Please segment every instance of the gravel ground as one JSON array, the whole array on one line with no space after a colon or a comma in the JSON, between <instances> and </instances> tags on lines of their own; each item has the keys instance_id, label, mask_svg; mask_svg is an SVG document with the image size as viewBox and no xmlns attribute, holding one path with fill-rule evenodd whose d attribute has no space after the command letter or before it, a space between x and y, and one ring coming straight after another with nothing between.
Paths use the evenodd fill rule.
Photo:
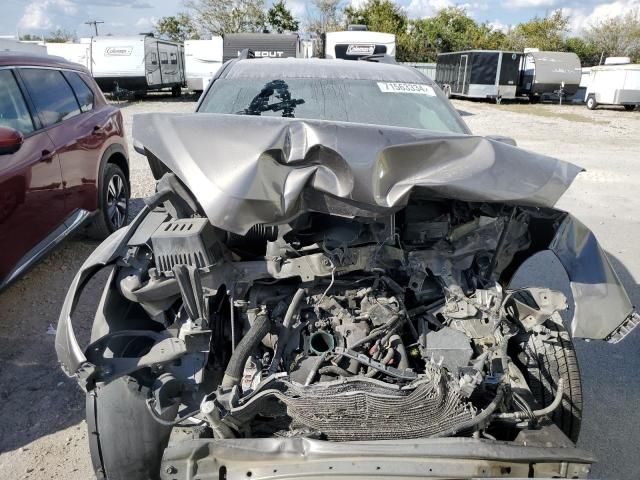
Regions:
<instances>
[{"instance_id":1,"label":"gravel ground","mask_svg":"<svg viewBox=\"0 0 640 480\"><path fill-rule=\"evenodd\" d=\"M66 290L75 272L97 244L79 236L66 242L0 296L0 477L11 479L53 479L84 480L93 478L88 449L83 396L73 381L66 378L57 366L52 335ZM499 106L477 102L453 101L473 131L480 135L499 134L514 137L522 147L568 160L586 168L561 201L560 207L571 211L593 229L608 252L634 303L640 306L640 293L636 279L640 277L640 255L634 255L640 231L640 202L633 193L640 180L640 112L629 113L615 109L588 111L584 106L572 106L503 104ZM594 467L593 478L635 480L640 478L640 466L637 455L640 438L640 418L635 411L640 401L640 354L640 332L636 332L620 345L578 343L577 347L583 376L586 407L580 445L594 452L601 461ZM196 105L192 98L175 99L158 95L136 102L121 102L126 128L130 132L132 115L144 112L191 112ZM546 285L566 291L566 279L559 265L549 257L541 256L518 275L521 283ZM133 211L139 209L143 197L153 192L153 180L144 158L134 152L130 144ZM89 333L93 306L99 298L101 278L96 278L88 285L79 307L76 326L81 339Z\"/></svg>"}]
</instances>

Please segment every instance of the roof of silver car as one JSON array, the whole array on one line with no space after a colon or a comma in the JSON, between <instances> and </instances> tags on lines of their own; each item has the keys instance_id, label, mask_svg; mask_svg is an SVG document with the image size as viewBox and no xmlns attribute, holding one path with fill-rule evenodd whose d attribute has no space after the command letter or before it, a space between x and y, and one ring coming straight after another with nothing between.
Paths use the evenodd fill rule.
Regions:
<instances>
[{"instance_id":1,"label":"roof of silver car","mask_svg":"<svg viewBox=\"0 0 640 480\"><path fill-rule=\"evenodd\" d=\"M424 75L414 68L396 64L381 63L366 61L323 59L302 59L294 58L272 59L263 58L259 59L237 60L222 77L229 79L254 78L264 79L285 78L317 78L340 79L369 80L396 82L423 83L432 83Z\"/></svg>"}]
</instances>

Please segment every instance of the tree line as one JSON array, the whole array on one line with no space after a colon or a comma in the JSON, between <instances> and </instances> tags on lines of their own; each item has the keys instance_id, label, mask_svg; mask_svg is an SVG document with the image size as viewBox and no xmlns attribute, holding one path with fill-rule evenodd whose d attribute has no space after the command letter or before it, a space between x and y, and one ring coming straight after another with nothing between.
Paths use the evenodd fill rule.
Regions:
<instances>
[{"instance_id":1,"label":"tree line","mask_svg":"<svg viewBox=\"0 0 640 480\"><path fill-rule=\"evenodd\" d=\"M344 30L351 24L366 24L369 30L396 34L396 57L398 61L417 62L434 62L438 53L471 49L493 49L521 51L527 47L543 50L576 52L584 66L598 65L608 56L629 56L633 61L640 62L640 10L632 9L621 15L600 20L586 26L576 35L570 35L570 16L560 10L553 11L542 17L537 16L528 21L514 25L505 30L496 28L488 22L478 23L462 7L444 7L433 16L419 19L409 18L405 10L392 0L369 0L356 7L343 0L314 0L308 3L304 18L296 18L288 7L285 0L277 0L267 9L264 0L185 0L185 10L174 15L161 18L156 22L155 31L161 36L180 41L234 33L269 32L285 33L302 31L318 36L326 32ZM51 41L66 41L70 35L62 30L50 34Z\"/></svg>"}]
</instances>

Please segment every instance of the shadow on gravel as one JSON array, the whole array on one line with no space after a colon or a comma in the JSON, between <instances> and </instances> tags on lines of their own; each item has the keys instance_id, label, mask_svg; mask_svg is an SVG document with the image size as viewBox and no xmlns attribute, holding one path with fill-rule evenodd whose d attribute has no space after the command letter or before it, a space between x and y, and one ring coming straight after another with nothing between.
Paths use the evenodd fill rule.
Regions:
<instances>
[{"instance_id":1,"label":"shadow on gravel","mask_svg":"<svg viewBox=\"0 0 640 480\"><path fill-rule=\"evenodd\" d=\"M0 453L10 451L27 445L37 439L79 423L85 418L85 396L74 380L65 376L58 364L54 344L57 321L68 287L78 269L99 243L78 234L47 255L41 262L7 289L0 294ZM89 282L82 295L74 316L74 329L82 347L88 342L93 317L107 274L105 270L99 273ZM130 219L138 213L144 204L141 198L131 199Z\"/></svg>"}]
</instances>

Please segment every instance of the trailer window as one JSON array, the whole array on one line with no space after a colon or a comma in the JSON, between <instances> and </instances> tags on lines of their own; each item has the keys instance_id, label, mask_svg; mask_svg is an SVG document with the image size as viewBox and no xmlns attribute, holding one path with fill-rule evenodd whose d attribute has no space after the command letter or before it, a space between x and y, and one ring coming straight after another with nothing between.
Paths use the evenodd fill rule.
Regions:
<instances>
[{"instance_id":1,"label":"trailer window","mask_svg":"<svg viewBox=\"0 0 640 480\"><path fill-rule=\"evenodd\" d=\"M171 53L170 56L170 63L173 65L177 65L177 55L175 53Z\"/></svg>"},{"instance_id":2,"label":"trailer window","mask_svg":"<svg viewBox=\"0 0 640 480\"><path fill-rule=\"evenodd\" d=\"M151 55L151 63L152 65L156 65L158 64L158 60L157 55L155 52L152 52Z\"/></svg>"},{"instance_id":3,"label":"trailer window","mask_svg":"<svg viewBox=\"0 0 640 480\"><path fill-rule=\"evenodd\" d=\"M70 86L59 70L25 68L20 70L20 74L24 81L41 120L44 126L50 126L80 114L80 107Z\"/></svg>"},{"instance_id":4,"label":"trailer window","mask_svg":"<svg viewBox=\"0 0 640 480\"><path fill-rule=\"evenodd\" d=\"M94 96L93 92L76 72L63 72L66 78L70 84L80 105L82 112L87 112L92 110L94 105Z\"/></svg>"},{"instance_id":5,"label":"trailer window","mask_svg":"<svg viewBox=\"0 0 640 480\"><path fill-rule=\"evenodd\" d=\"M168 56L166 52L160 52L160 61L162 65L164 65L168 64Z\"/></svg>"},{"instance_id":6,"label":"trailer window","mask_svg":"<svg viewBox=\"0 0 640 480\"><path fill-rule=\"evenodd\" d=\"M248 114L270 116L291 116L298 118L339 121L404 127L446 132L467 133L466 127L455 111L451 108L438 88L427 84L393 84L394 88L381 87L379 83L388 83L365 80L285 78L286 92L282 90L282 80L277 79L267 82L263 79L246 79L218 79L201 102L198 112Z\"/></svg>"}]
</instances>

